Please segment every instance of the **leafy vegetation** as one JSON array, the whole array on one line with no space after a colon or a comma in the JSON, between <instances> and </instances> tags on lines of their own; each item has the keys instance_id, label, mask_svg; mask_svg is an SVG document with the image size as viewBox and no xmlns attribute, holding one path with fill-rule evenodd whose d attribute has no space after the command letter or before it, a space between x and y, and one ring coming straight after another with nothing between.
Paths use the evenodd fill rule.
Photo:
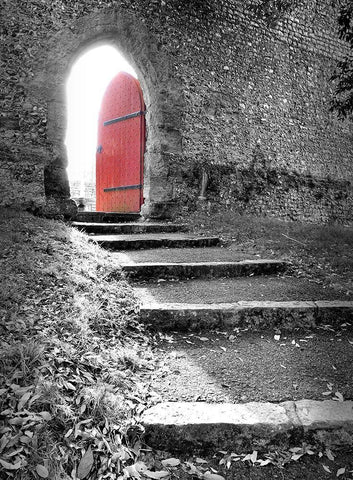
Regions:
<instances>
[{"instance_id":1,"label":"leafy vegetation","mask_svg":"<svg viewBox=\"0 0 353 480\"><path fill-rule=\"evenodd\" d=\"M353 56L349 55L345 60L338 62L336 70L332 78L337 81L336 92L336 97L332 104L332 109L337 111L339 116L342 118L352 116L353 112ZM347 42L353 54L353 3L349 0L344 0L342 5L341 5L338 19L339 31L340 37Z\"/></svg>"},{"instance_id":2,"label":"leafy vegetation","mask_svg":"<svg viewBox=\"0 0 353 480\"><path fill-rule=\"evenodd\" d=\"M8 478L86 478L94 474L96 479L105 474L119 474L125 462L133 457L132 449L140 432L133 419L146 404L149 393L148 388L139 377L151 368L153 361L148 338L136 320L137 302L130 287L121 277L119 268L108 254L87 240L85 235L60 223L34 217L28 214L2 210L0 225L2 287L1 291L0 350L0 466Z\"/></svg>"}]
</instances>

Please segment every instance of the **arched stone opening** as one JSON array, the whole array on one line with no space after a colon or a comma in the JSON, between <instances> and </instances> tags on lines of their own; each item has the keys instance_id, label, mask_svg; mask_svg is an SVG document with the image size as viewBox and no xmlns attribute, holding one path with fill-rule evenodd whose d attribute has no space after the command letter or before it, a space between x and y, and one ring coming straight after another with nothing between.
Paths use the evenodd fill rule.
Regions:
<instances>
[{"instance_id":1,"label":"arched stone opening","mask_svg":"<svg viewBox=\"0 0 353 480\"><path fill-rule=\"evenodd\" d=\"M147 131L144 173L144 204L142 208L142 214L147 217L169 217L173 211L175 165L179 163L182 156L180 127L182 118L183 104L181 89L177 81L171 60L158 49L158 43L151 32L147 30L143 22L132 14L116 10L90 14L78 20L67 30L58 32L49 40L46 56L38 65L38 69L31 87L38 99L47 101L47 123L48 155L44 168L44 185L47 198L69 199L69 187L66 173L67 157L64 143L66 128L66 98L65 89L66 81L72 66L79 56L94 46L109 44L117 48L136 71L142 88L147 111L146 118Z\"/></svg>"}]
</instances>

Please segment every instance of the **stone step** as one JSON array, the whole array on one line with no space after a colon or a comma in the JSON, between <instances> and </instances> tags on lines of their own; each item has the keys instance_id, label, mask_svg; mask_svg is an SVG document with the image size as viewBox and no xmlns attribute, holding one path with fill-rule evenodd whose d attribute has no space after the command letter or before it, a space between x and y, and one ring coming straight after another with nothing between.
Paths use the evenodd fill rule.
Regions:
<instances>
[{"instance_id":1,"label":"stone step","mask_svg":"<svg viewBox=\"0 0 353 480\"><path fill-rule=\"evenodd\" d=\"M168 263L150 262L121 264L122 269L129 278L137 280L168 279L212 278L257 275L277 274L285 271L288 265L285 261L278 260L259 259L255 260L247 260L235 262L199 262L199 261L184 263L179 262L175 263Z\"/></svg>"},{"instance_id":2,"label":"stone step","mask_svg":"<svg viewBox=\"0 0 353 480\"><path fill-rule=\"evenodd\" d=\"M182 263L205 262L238 262L244 260L259 260L261 256L249 253L235 250L230 247L226 247L222 245L220 248L206 247L199 248L195 247L191 248L168 248L128 251L130 252L114 252L114 257L118 263L126 263L130 264L139 263L154 263L158 262L165 263Z\"/></svg>"},{"instance_id":3,"label":"stone step","mask_svg":"<svg viewBox=\"0 0 353 480\"><path fill-rule=\"evenodd\" d=\"M105 212L78 212L75 217L75 221L80 222L106 223L129 222L138 221L141 217L140 213L127 213Z\"/></svg>"},{"instance_id":4,"label":"stone step","mask_svg":"<svg viewBox=\"0 0 353 480\"><path fill-rule=\"evenodd\" d=\"M142 222L105 223L81 222L73 222L72 225L80 230L90 234L129 234L152 233L167 233L184 232L188 230L187 226L182 224Z\"/></svg>"},{"instance_id":5,"label":"stone step","mask_svg":"<svg viewBox=\"0 0 353 480\"><path fill-rule=\"evenodd\" d=\"M285 274L258 276L254 275L229 278L192 279L184 281L177 281L162 279L158 281L146 283L135 283L134 288L148 302L165 304L169 303L174 304L182 303L193 304L208 304L213 303L232 304L239 301L294 301L339 300L353 300L353 291L348 295L346 291L342 292L333 287L323 285L305 278L292 276ZM123 261L122 263L130 263Z\"/></svg>"},{"instance_id":6,"label":"stone step","mask_svg":"<svg viewBox=\"0 0 353 480\"><path fill-rule=\"evenodd\" d=\"M201 332L171 332L155 335L154 349L158 356L158 361L150 381L150 385L158 402L180 401L185 402L200 401L210 403L219 403L268 402L277 403L305 398L313 400L338 399L336 392L340 392L343 399L353 399L352 369L353 359L353 324L343 323L334 329L326 324L310 331L293 329L290 333L271 326L260 332L251 332L245 328L225 329L213 329Z\"/></svg>"},{"instance_id":7,"label":"stone step","mask_svg":"<svg viewBox=\"0 0 353 480\"><path fill-rule=\"evenodd\" d=\"M259 331L274 327L284 330L292 330L296 328L313 328L324 324L339 325L353 320L353 301L240 301L232 303L189 304L183 303L154 303L150 296L145 296L144 301L140 309L140 318L154 330L169 331L177 330L188 331L203 330L213 328L247 328L253 331Z\"/></svg>"},{"instance_id":8,"label":"stone step","mask_svg":"<svg viewBox=\"0 0 353 480\"><path fill-rule=\"evenodd\" d=\"M156 405L146 410L142 416L142 422L145 428L145 443L153 448L179 454L195 452L214 454L218 450L240 453L256 450L264 452L277 449L296 447L304 441L310 443L317 440L326 445L330 445L339 437L344 445L351 445L353 441L353 401L338 402L331 400L316 401L304 399L279 403L253 402L238 404L225 403L215 404L200 402L167 402Z\"/></svg>"},{"instance_id":9,"label":"stone step","mask_svg":"<svg viewBox=\"0 0 353 480\"><path fill-rule=\"evenodd\" d=\"M98 235L91 238L93 240L103 247L112 250L129 250L144 249L166 247L182 248L185 247L207 247L216 246L220 243L220 239L217 237L202 237L177 233L163 234L164 233L157 234L149 233L151 234L111 235Z\"/></svg>"}]
</instances>

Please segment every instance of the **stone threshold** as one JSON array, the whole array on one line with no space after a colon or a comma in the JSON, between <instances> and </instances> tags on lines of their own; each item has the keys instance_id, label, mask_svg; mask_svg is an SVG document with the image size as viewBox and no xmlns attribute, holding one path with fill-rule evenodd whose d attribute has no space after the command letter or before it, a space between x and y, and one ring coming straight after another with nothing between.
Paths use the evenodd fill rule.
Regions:
<instances>
[{"instance_id":1,"label":"stone threshold","mask_svg":"<svg viewBox=\"0 0 353 480\"><path fill-rule=\"evenodd\" d=\"M264 451L301 445L301 442L318 442L326 446L353 446L353 401L340 402L331 400L318 401L304 400L275 403L252 402L241 404L222 403L218 404L199 402L167 402L158 404L146 410L141 419L145 429L145 441L149 447L177 453L186 453L193 452L214 453L218 450L240 453L255 450Z\"/></svg>"},{"instance_id":2,"label":"stone threshold","mask_svg":"<svg viewBox=\"0 0 353 480\"><path fill-rule=\"evenodd\" d=\"M86 211L84 212L77 212L74 220L80 222L95 222L93 223L102 222L109 222L107 223L116 222L126 222L137 221L142 218L140 213L128 213L106 212L98 212L100 211L94 212Z\"/></svg>"}]
</instances>

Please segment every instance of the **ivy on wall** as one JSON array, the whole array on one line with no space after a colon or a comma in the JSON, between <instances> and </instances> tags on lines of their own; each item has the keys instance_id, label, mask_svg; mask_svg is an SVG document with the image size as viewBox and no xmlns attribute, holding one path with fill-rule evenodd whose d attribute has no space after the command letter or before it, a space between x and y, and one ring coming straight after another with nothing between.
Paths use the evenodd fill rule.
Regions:
<instances>
[{"instance_id":1,"label":"ivy on wall","mask_svg":"<svg viewBox=\"0 0 353 480\"><path fill-rule=\"evenodd\" d=\"M270 26L275 26L277 22L287 14L290 13L297 8L297 7L301 2L301 0L257 0L251 4L249 8L255 15L266 23Z\"/></svg>"},{"instance_id":2,"label":"ivy on wall","mask_svg":"<svg viewBox=\"0 0 353 480\"><path fill-rule=\"evenodd\" d=\"M353 117L353 4L350 0L346 0L341 4L338 18L339 34L341 38L349 44L351 50L351 54L344 61L338 62L337 67L332 79L337 82L336 87L336 96L332 103L332 110L336 110L340 118Z\"/></svg>"}]
</instances>

